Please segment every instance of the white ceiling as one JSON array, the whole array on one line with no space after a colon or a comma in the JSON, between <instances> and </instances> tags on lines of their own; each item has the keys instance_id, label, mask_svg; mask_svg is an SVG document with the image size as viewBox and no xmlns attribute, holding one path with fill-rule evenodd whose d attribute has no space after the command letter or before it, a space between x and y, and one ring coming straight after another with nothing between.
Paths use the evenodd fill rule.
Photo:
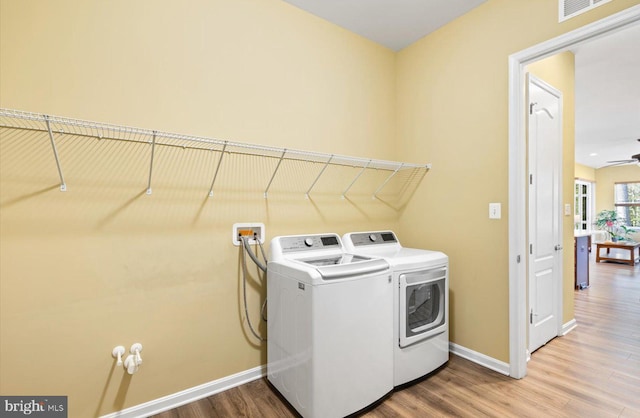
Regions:
<instances>
[{"instance_id":1,"label":"white ceiling","mask_svg":"<svg viewBox=\"0 0 640 418\"><path fill-rule=\"evenodd\" d=\"M398 51L485 2L487 0L283 0L289 3L348 30L389 48Z\"/></svg>"},{"instance_id":2,"label":"white ceiling","mask_svg":"<svg viewBox=\"0 0 640 418\"><path fill-rule=\"evenodd\" d=\"M576 162L595 168L606 166L608 161L630 159L632 155L640 153L640 114L640 24L589 42L574 49L575 57L575 74Z\"/></svg>"},{"instance_id":3,"label":"white ceiling","mask_svg":"<svg viewBox=\"0 0 640 418\"><path fill-rule=\"evenodd\" d=\"M640 94L640 24L588 42L571 50L575 53L576 73L575 99L576 107L576 162L595 168L606 166L608 161L629 159L640 152ZM283 0L293 5L393 50L398 51L485 2L487 0Z\"/></svg>"}]
</instances>

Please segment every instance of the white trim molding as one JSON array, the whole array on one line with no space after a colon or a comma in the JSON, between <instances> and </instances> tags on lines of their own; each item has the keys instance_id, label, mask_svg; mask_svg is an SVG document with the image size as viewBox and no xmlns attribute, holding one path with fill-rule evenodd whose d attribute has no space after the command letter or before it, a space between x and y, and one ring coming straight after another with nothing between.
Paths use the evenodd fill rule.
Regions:
<instances>
[{"instance_id":1,"label":"white trim molding","mask_svg":"<svg viewBox=\"0 0 640 418\"><path fill-rule=\"evenodd\" d=\"M509 301L510 377L519 378L526 376L527 344L526 326L527 320L526 306L527 306L525 257L527 245L526 240L526 140L525 99L525 66L536 61L567 50L580 44L636 24L640 23L640 5L636 5L615 14L509 56L509 211Z\"/></svg>"},{"instance_id":2,"label":"white trim molding","mask_svg":"<svg viewBox=\"0 0 640 418\"><path fill-rule=\"evenodd\" d=\"M575 329L577 326L577 322L574 318L567 322L568 323L563 324L561 329L560 336L564 336Z\"/></svg>"},{"instance_id":3,"label":"white trim molding","mask_svg":"<svg viewBox=\"0 0 640 418\"><path fill-rule=\"evenodd\" d=\"M504 375L509 375L509 364L475 351L451 342L449 344L449 351L454 354L480 365Z\"/></svg>"},{"instance_id":4,"label":"white trim molding","mask_svg":"<svg viewBox=\"0 0 640 418\"><path fill-rule=\"evenodd\" d=\"M106 415L100 418L142 418L161 413L227 390L264 377L267 371L266 364L191 388L160 398ZM475 363L504 375L509 375L509 364L456 344L449 342L450 352Z\"/></svg>"},{"instance_id":5,"label":"white trim molding","mask_svg":"<svg viewBox=\"0 0 640 418\"><path fill-rule=\"evenodd\" d=\"M262 365L248 370L181 391L176 393L106 415L100 418L143 418L172 409L250 382L261 378L266 375L266 365Z\"/></svg>"}]
</instances>

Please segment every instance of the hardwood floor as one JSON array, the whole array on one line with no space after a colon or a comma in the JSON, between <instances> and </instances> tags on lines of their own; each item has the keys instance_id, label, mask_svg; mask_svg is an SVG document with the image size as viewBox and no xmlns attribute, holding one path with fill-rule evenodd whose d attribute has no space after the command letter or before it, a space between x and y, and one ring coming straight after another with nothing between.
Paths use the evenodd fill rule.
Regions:
<instances>
[{"instance_id":1,"label":"hardwood floor","mask_svg":"<svg viewBox=\"0 0 640 418\"><path fill-rule=\"evenodd\" d=\"M594 263L592 253L590 288L575 292L575 316L579 326L567 335L553 340L535 352L528 364L528 376L520 380L512 379L453 355L447 365L420 382L394 392L375 407L359 415L366 418L401 417L618 417L640 417L640 267L609 263ZM156 418L263 417L294 417L298 416L262 378L236 388L160 414Z\"/></svg>"}]
</instances>

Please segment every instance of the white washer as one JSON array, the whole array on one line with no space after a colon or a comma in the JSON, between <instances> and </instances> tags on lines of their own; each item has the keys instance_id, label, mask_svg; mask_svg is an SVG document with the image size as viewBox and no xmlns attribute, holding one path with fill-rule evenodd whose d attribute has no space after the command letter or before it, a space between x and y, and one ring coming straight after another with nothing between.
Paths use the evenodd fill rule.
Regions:
<instances>
[{"instance_id":1,"label":"white washer","mask_svg":"<svg viewBox=\"0 0 640 418\"><path fill-rule=\"evenodd\" d=\"M409 248L403 248L392 231L374 231L344 234L343 239L346 251L362 255L382 257L390 263L392 269L394 285L394 386L402 385L424 376L446 363L449 357L448 309L449 301L448 256L441 252Z\"/></svg>"},{"instance_id":2,"label":"white washer","mask_svg":"<svg viewBox=\"0 0 640 418\"><path fill-rule=\"evenodd\" d=\"M340 237L334 234L275 237L271 242L268 266L267 288L269 304L268 312L267 375L269 381L303 417L320 418L342 417L358 411L377 401L393 390L393 301L392 278L388 263L383 259L344 253Z\"/></svg>"}]
</instances>

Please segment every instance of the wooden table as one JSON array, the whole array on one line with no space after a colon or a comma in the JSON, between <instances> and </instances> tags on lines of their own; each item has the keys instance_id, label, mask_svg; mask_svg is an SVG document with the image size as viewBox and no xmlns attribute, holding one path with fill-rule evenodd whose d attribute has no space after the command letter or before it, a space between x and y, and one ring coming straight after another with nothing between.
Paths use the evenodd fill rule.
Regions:
<instances>
[{"instance_id":1,"label":"wooden table","mask_svg":"<svg viewBox=\"0 0 640 418\"><path fill-rule=\"evenodd\" d=\"M640 243L636 242L608 242L597 243L596 262L605 261L612 261L624 263L634 266L639 259L640 261ZM620 249L629 251L629 258L615 257L610 256L610 249ZM606 256L601 256L601 249L606 249Z\"/></svg>"}]
</instances>

